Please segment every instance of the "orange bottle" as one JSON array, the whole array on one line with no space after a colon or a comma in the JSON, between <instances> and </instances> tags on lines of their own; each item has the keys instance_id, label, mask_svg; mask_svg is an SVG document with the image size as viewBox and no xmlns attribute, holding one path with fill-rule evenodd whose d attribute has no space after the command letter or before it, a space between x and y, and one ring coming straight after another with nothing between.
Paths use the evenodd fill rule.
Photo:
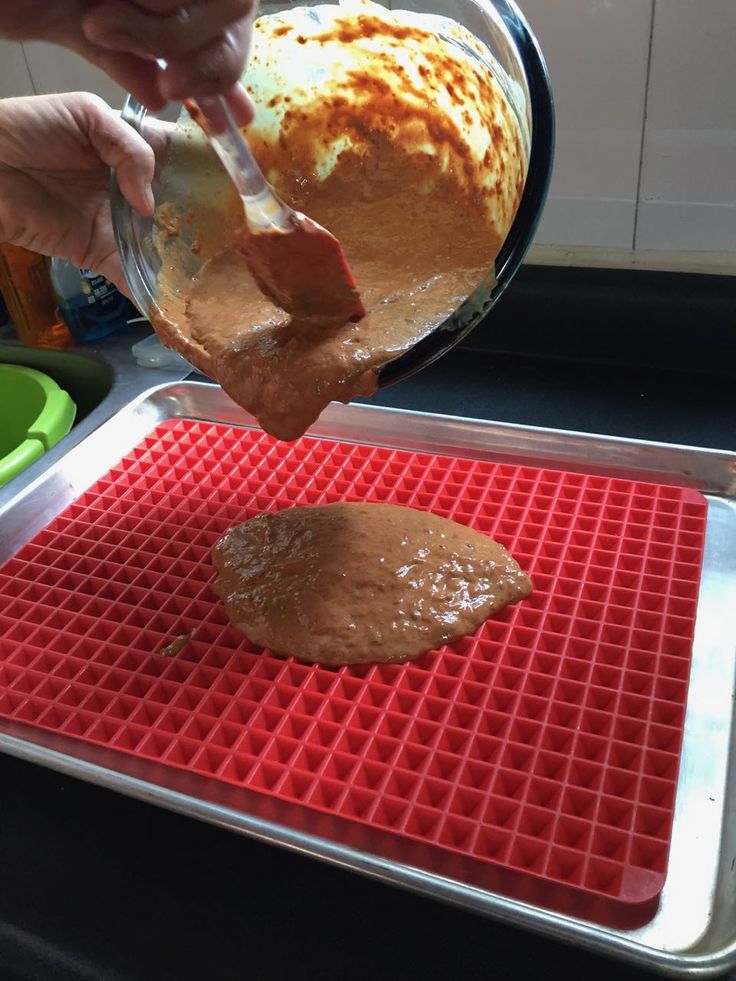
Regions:
<instances>
[{"instance_id":1,"label":"orange bottle","mask_svg":"<svg viewBox=\"0 0 736 981\"><path fill-rule=\"evenodd\" d=\"M20 247L7 244L0 244L0 288L11 319L23 344L31 347L61 349L73 342L67 327L58 314L56 301L50 280L45 257Z\"/></svg>"}]
</instances>

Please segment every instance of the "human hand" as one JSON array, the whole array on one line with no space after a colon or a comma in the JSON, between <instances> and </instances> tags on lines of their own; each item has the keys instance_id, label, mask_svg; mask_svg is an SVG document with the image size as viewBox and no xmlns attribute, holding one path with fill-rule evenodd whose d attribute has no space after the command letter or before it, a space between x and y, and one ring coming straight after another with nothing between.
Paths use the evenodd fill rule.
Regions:
<instances>
[{"instance_id":1,"label":"human hand","mask_svg":"<svg viewBox=\"0 0 736 981\"><path fill-rule=\"evenodd\" d=\"M84 93L0 99L0 242L9 242L45 255L69 259L76 267L94 269L127 293L113 234L109 195L110 167L115 168L121 191L132 207L145 216L153 213L153 197L150 184L155 170L155 151L100 98Z\"/></svg>"},{"instance_id":2,"label":"human hand","mask_svg":"<svg viewBox=\"0 0 736 981\"><path fill-rule=\"evenodd\" d=\"M47 40L73 50L100 67L150 110L158 111L169 101L218 94L227 95L238 123L246 126L253 117L252 104L238 81L245 67L257 0L194 0L183 4L178 0L17 0L3 0L0 4L0 37L16 40Z\"/></svg>"}]
</instances>

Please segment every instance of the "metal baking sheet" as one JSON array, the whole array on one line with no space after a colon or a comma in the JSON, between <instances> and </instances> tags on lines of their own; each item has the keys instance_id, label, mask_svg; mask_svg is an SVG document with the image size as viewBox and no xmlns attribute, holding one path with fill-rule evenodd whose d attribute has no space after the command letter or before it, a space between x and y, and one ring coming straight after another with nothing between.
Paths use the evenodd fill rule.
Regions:
<instances>
[{"instance_id":1,"label":"metal baking sheet","mask_svg":"<svg viewBox=\"0 0 736 981\"><path fill-rule=\"evenodd\" d=\"M478 912L676 976L712 976L736 965L736 746L734 740L736 661L736 454L363 406L332 405L310 434L355 442L647 480L696 488L708 496L708 523L688 703L668 875L658 911L650 923L633 930L606 928L463 883L420 862L411 865L405 851L398 857L362 828L347 838L344 827L338 837L329 821L278 801L105 751L9 723L0 723L0 750L130 795ZM152 389L113 417L0 510L0 562L5 561L162 421L180 417L252 427L255 422L212 385L181 383Z\"/></svg>"}]
</instances>

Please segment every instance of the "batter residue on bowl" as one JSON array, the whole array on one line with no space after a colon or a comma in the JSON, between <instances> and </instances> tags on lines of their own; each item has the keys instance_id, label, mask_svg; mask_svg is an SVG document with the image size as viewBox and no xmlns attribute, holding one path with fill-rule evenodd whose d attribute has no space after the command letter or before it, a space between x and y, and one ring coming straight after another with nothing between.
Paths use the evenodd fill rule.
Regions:
<instances>
[{"instance_id":1,"label":"batter residue on bowl","mask_svg":"<svg viewBox=\"0 0 736 981\"><path fill-rule=\"evenodd\" d=\"M163 315L154 313L155 326L163 339L213 378L270 433L284 440L300 436L329 402L373 393L379 367L403 353L448 318L484 279L491 285L493 262L517 210L526 172L517 119L473 35L444 17L424 28L420 15L365 5L299 8L258 20L247 79L256 107L256 119L247 136L265 174L286 201L334 233L342 245L368 313L359 323L294 321L260 294L235 243L239 230L212 226L218 211L213 199L182 218L182 242L193 242L205 263L192 280L176 286L182 246L171 233L171 207L160 220L163 266L158 282ZM242 215L242 205L231 190L229 215Z\"/></svg>"},{"instance_id":2,"label":"batter residue on bowl","mask_svg":"<svg viewBox=\"0 0 736 981\"><path fill-rule=\"evenodd\" d=\"M224 602L231 622L254 643L280 654L333 666L365 662L403 662L475 630L485 619L530 594L531 581L504 547L476 531L433 514L395 505L350 502L311 507L296 507L261 515L227 532L214 547L213 560L219 575L213 587Z\"/></svg>"}]
</instances>

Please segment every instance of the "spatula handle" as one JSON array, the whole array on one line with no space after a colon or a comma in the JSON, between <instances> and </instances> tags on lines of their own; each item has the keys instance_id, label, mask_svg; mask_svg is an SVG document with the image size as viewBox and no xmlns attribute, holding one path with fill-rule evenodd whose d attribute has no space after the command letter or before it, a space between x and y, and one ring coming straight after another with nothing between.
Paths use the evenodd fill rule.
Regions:
<instances>
[{"instance_id":1,"label":"spatula handle","mask_svg":"<svg viewBox=\"0 0 736 981\"><path fill-rule=\"evenodd\" d=\"M254 233L269 231L290 231L290 209L280 200L263 175L248 145L234 119L227 101L222 97L197 99L196 104L206 124L204 129L217 156L243 199L248 225Z\"/></svg>"}]
</instances>

